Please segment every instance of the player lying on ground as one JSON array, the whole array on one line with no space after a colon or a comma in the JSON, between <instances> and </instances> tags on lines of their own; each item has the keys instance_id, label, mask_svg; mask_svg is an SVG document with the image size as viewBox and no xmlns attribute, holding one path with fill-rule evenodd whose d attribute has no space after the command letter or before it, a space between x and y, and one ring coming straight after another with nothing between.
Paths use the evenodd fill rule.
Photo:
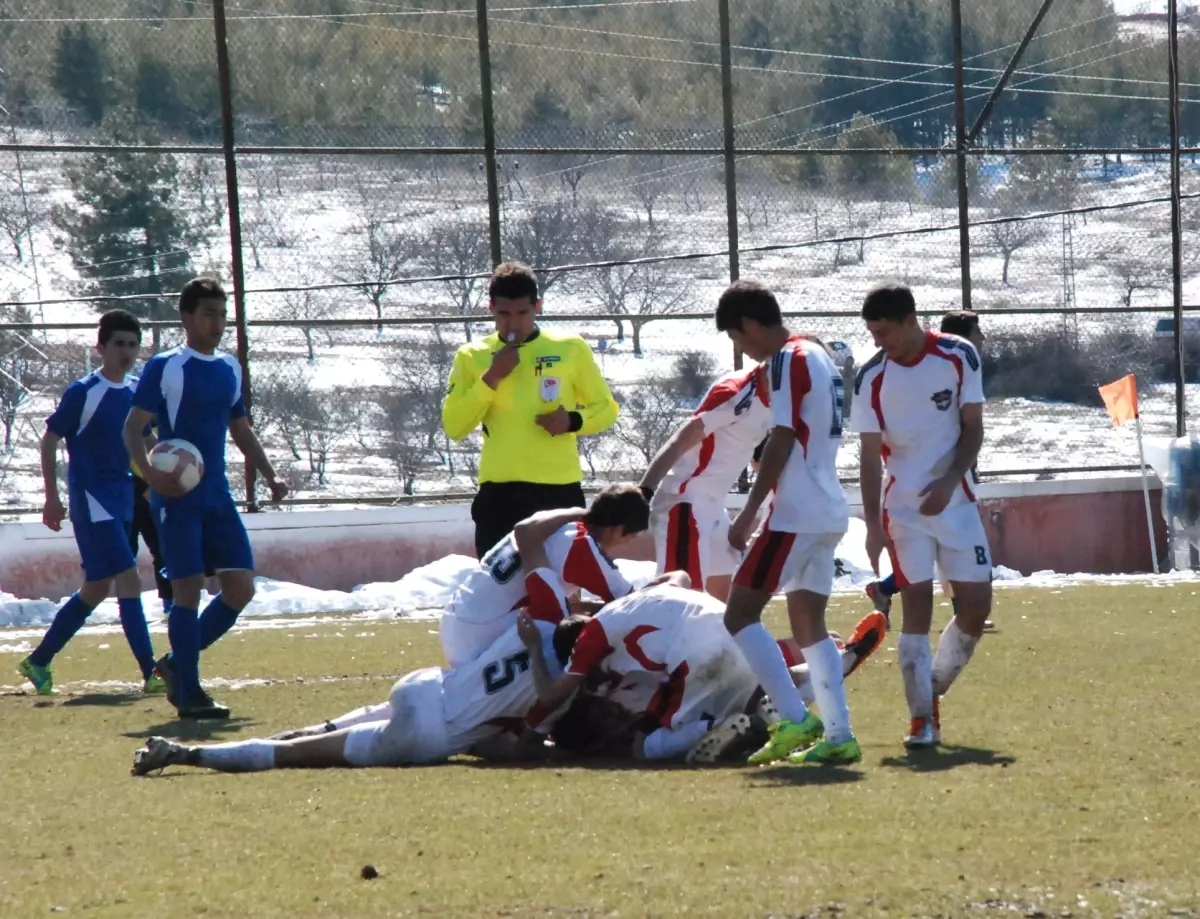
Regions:
<instances>
[{"instance_id":1,"label":"player lying on ground","mask_svg":"<svg viewBox=\"0 0 1200 919\"><path fill-rule=\"evenodd\" d=\"M757 365L750 369L728 373L710 387L691 419L679 427L655 454L639 486L651 499L651 521L658 572L685 570L697 590L705 590L722 601L728 597L731 578L742 558L728 543L730 521L724 502L769 430L770 416L765 368Z\"/></svg>"},{"instance_id":2,"label":"player lying on ground","mask_svg":"<svg viewBox=\"0 0 1200 919\"><path fill-rule=\"evenodd\" d=\"M879 554L887 548L903 601L903 620L898 652L911 719L904 743L909 747L928 747L940 742L939 697L945 694L972 657L991 609L991 556L970 479L984 438L981 364L975 347L966 339L924 331L919 324L912 290L900 283L876 286L865 298L861 314L880 352L859 371L852 403L852 427L861 434L860 475L869 559L877 571ZM935 568L948 580L957 600L954 616L943 632L935 656L930 647Z\"/></svg>"},{"instance_id":3,"label":"player lying on ground","mask_svg":"<svg viewBox=\"0 0 1200 919\"><path fill-rule=\"evenodd\" d=\"M121 626L141 672L144 693L162 693L166 687L154 673L154 654L141 600L141 583L129 535L134 506L133 478L122 434L137 380L129 375L141 345L141 326L133 314L115 309L100 317L96 349L102 360L101 368L69 386L49 419L40 445L45 494L42 523L57 533L67 513L58 494L57 453L60 440L66 441L68 456L68 492L71 524L84 571L83 585L59 610L37 648L20 663L17 670L31 682L39 696L54 693L50 663L116 585Z\"/></svg>"},{"instance_id":4,"label":"player lying on ground","mask_svg":"<svg viewBox=\"0 0 1200 919\"><path fill-rule=\"evenodd\" d=\"M227 772L246 772L288 768L391 767L442 762L454 755L470 752L490 758L516 758L544 756L542 737L559 714L537 704L537 694L530 668L530 655L514 625L475 660L453 669L426 668L412 672L396 683L387 702L358 709L326 723L268 738L192 747L154 736L134 756L133 775L141 775L173 765L202 767ZM551 589L544 584L558 580L554 573L539 569L526 576L526 590L533 595ZM555 622L537 621L534 626L545 652L554 657Z\"/></svg>"},{"instance_id":5,"label":"player lying on ground","mask_svg":"<svg viewBox=\"0 0 1200 919\"><path fill-rule=\"evenodd\" d=\"M724 624L725 605L709 595L691 589L687 572L672 572L657 583L609 603L593 617L570 616L565 586L545 578L530 592L528 609L518 619L518 629L529 653L539 699L548 709L557 710L587 684L607 686L624 705L645 716L646 736L636 738L633 756L646 759L674 758L690 750L689 761L700 761L697 746L709 732L719 728L722 733L703 747L708 762L750 729L751 700L761 695L759 683ZM876 611L865 618L842 653L842 673L852 673L879 645L886 631L886 618ZM558 659L567 658L565 673L555 678L541 651L540 623L560 619L552 643ZM520 532L517 543L527 563L542 568L546 549ZM796 679L812 699L812 687L806 667L797 668Z\"/></svg>"},{"instance_id":6,"label":"player lying on ground","mask_svg":"<svg viewBox=\"0 0 1200 919\"><path fill-rule=\"evenodd\" d=\"M605 601L627 594L633 589L612 561L612 554L649 525L649 505L637 486L616 484L608 486L595 496L587 509L577 508L539 513L517 525L518 529L547 544L545 566L574 589L586 589ZM488 552L457 589L439 623L439 635L447 662L452 668L475 659L499 637L515 625L517 610L526 603L525 575L534 568L523 563L512 532Z\"/></svg>"}]
</instances>

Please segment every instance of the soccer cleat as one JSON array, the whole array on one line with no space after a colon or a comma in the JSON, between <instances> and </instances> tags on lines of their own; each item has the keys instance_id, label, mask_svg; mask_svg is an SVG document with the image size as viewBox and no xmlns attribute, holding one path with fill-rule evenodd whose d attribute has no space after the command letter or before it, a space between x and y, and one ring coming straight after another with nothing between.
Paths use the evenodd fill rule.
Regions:
<instances>
[{"instance_id":1,"label":"soccer cleat","mask_svg":"<svg viewBox=\"0 0 1200 919\"><path fill-rule=\"evenodd\" d=\"M155 662L155 673L163 683L167 701L172 705L176 705L178 688L175 671L169 653Z\"/></svg>"},{"instance_id":2,"label":"soccer cleat","mask_svg":"<svg viewBox=\"0 0 1200 919\"><path fill-rule=\"evenodd\" d=\"M782 720L775 705L768 695L764 694L759 701L755 710L755 714L762 722L764 728L769 729L773 725L777 724Z\"/></svg>"},{"instance_id":3,"label":"soccer cleat","mask_svg":"<svg viewBox=\"0 0 1200 919\"><path fill-rule=\"evenodd\" d=\"M743 713L727 717L717 724L688 751L686 758L687 764L709 764L717 762L733 747L751 732L751 718Z\"/></svg>"},{"instance_id":4,"label":"soccer cleat","mask_svg":"<svg viewBox=\"0 0 1200 919\"><path fill-rule=\"evenodd\" d=\"M825 765L846 765L861 762L862 758L862 752L859 743L852 737L841 744L834 744L827 740L823 740L804 750L793 753L788 757L788 761L794 764Z\"/></svg>"},{"instance_id":5,"label":"soccer cleat","mask_svg":"<svg viewBox=\"0 0 1200 919\"><path fill-rule=\"evenodd\" d=\"M152 736L147 741L146 746L136 751L131 774L135 776L143 776L155 771L160 772L168 766L186 764L187 760L188 748L159 736Z\"/></svg>"},{"instance_id":6,"label":"soccer cleat","mask_svg":"<svg viewBox=\"0 0 1200 919\"><path fill-rule=\"evenodd\" d=\"M55 694L50 666L40 666L33 663L30 658L26 657L18 664L18 672L33 684L37 695L46 696Z\"/></svg>"},{"instance_id":7,"label":"soccer cleat","mask_svg":"<svg viewBox=\"0 0 1200 919\"><path fill-rule=\"evenodd\" d=\"M879 581L872 581L865 587L864 592L871 601L875 609L883 614L890 620L890 611L892 604L892 598L882 591Z\"/></svg>"},{"instance_id":8,"label":"soccer cleat","mask_svg":"<svg viewBox=\"0 0 1200 919\"><path fill-rule=\"evenodd\" d=\"M752 765L764 764L783 759L793 752L801 748L810 746L822 737L824 730L823 722L810 710L802 722L781 721L768 727L769 738L766 744L748 758L747 762Z\"/></svg>"},{"instance_id":9,"label":"soccer cleat","mask_svg":"<svg viewBox=\"0 0 1200 919\"><path fill-rule=\"evenodd\" d=\"M229 718L231 713L229 708L214 701L204 690L199 690L186 703L177 707L178 716L183 719L206 720L216 720Z\"/></svg>"},{"instance_id":10,"label":"soccer cleat","mask_svg":"<svg viewBox=\"0 0 1200 919\"><path fill-rule=\"evenodd\" d=\"M162 695L168 692L166 681L160 676L156 672L152 672L150 676L144 680L143 693L146 695Z\"/></svg>"},{"instance_id":11,"label":"soccer cleat","mask_svg":"<svg viewBox=\"0 0 1200 919\"><path fill-rule=\"evenodd\" d=\"M887 632L888 624L887 616L879 611L872 611L858 623L850 640L845 647L845 651L854 654L854 661L844 675L849 676L872 654L880 647Z\"/></svg>"},{"instance_id":12,"label":"soccer cleat","mask_svg":"<svg viewBox=\"0 0 1200 919\"><path fill-rule=\"evenodd\" d=\"M935 747L940 741L939 732L935 727L935 721L931 718L912 718L909 731L904 740L904 746L909 749L926 748Z\"/></svg>"}]
</instances>

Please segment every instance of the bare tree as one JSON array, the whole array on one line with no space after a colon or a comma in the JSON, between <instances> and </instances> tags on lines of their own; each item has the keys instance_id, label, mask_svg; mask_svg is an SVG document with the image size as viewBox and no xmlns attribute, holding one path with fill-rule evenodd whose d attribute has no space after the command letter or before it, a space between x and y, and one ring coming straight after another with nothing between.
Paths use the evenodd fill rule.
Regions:
<instances>
[{"instance_id":1,"label":"bare tree","mask_svg":"<svg viewBox=\"0 0 1200 919\"><path fill-rule=\"evenodd\" d=\"M373 307L378 321L377 332L382 333L383 301L393 281L413 257L410 242L393 222L371 213L359 219L352 238L353 243L336 273L338 280L349 284L366 297Z\"/></svg>"},{"instance_id":2,"label":"bare tree","mask_svg":"<svg viewBox=\"0 0 1200 919\"><path fill-rule=\"evenodd\" d=\"M1144 251L1138 251L1129 247L1123 247L1119 250L1111 252L1103 259L1105 266L1118 282L1120 286L1123 306L1131 308L1134 294L1141 291L1159 291L1171 289L1172 280L1169 253Z\"/></svg>"},{"instance_id":3,"label":"bare tree","mask_svg":"<svg viewBox=\"0 0 1200 919\"><path fill-rule=\"evenodd\" d=\"M0 189L0 228L12 248L17 263L23 262L25 253L23 247L38 218L38 213L21 189L5 181Z\"/></svg>"},{"instance_id":4,"label":"bare tree","mask_svg":"<svg viewBox=\"0 0 1200 919\"><path fill-rule=\"evenodd\" d=\"M282 303L273 311L276 318L289 320L296 323L296 328L304 339L308 363L314 363L316 359L315 349L316 339L321 336L327 345L332 344L332 337L327 328L313 325L314 321L332 318L336 312L336 307L328 292L309 289L315 282L315 277L302 267L293 277L294 285L303 289L288 291L282 294Z\"/></svg>"},{"instance_id":5,"label":"bare tree","mask_svg":"<svg viewBox=\"0 0 1200 919\"><path fill-rule=\"evenodd\" d=\"M639 203L646 216L648 227L652 232L655 228L654 210L657 203L667 191L669 167L665 155L660 154L650 157L638 157L631 160L628 190Z\"/></svg>"},{"instance_id":6,"label":"bare tree","mask_svg":"<svg viewBox=\"0 0 1200 919\"><path fill-rule=\"evenodd\" d=\"M543 269L574 263L585 257L590 245L590 235L600 229L611 217L596 207L581 209L564 200L535 203L521 215L506 221L504 242L506 253L538 270L539 283L542 293L548 292L563 276Z\"/></svg>"},{"instance_id":7,"label":"bare tree","mask_svg":"<svg viewBox=\"0 0 1200 919\"><path fill-rule=\"evenodd\" d=\"M674 275L664 263L621 264L595 269L582 273L579 283L587 295L598 303L601 312L625 316L628 320L616 319L618 338L623 337L623 321L628 321L632 330L634 354L642 355L640 332L645 325L663 316L686 312L692 295L692 283L688 275ZM663 252L661 237L649 231L639 235L635 232L631 234L620 234L606 245L596 241L602 247L596 254L595 261L621 261L655 257Z\"/></svg>"},{"instance_id":8,"label":"bare tree","mask_svg":"<svg viewBox=\"0 0 1200 919\"><path fill-rule=\"evenodd\" d=\"M316 388L310 376L281 362L264 363L255 379L255 414L262 433L273 431L281 438L295 460L306 460L311 480L319 487L326 486L329 462L334 450L351 436L359 393L344 389L327 390Z\"/></svg>"},{"instance_id":9,"label":"bare tree","mask_svg":"<svg viewBox=\"0 0 1200 919\"><path fill-rule=\"evenodd\" d=\"M1001 222L985 224L983 236L985 248L1003 257L1002 282L1005 286L1009 285L1009 275L1012 256L1017 252L1038 241L1045 235L1045 227L1041 221L1033 220L1008 220Z\"/></svg>"},{"instance_id":10,"label":"bare tree","mask_svg":"<svg viewBox=\"0 0 1200 919\"><path fill-rule=\"evenodd\" d=\"M478 310L487 288L487 278L472 276L487 272L490 261L489 240L486 227L479 219L456 219L452 216L449 220L433 224L423 236L414 242L417 261L421 271L450 278L441 283L458 314L468 317ZM467 340L471 340L471 322L467 320L462 323Z\"/></svg>"},{"instance_id":11,"label":"bare tree","mask_svg":"<svg viewBox=\"0 0 1200 919\"><path fill-rule=\"evenodd\" d=\"M263 198L254 202L243 212L241 224L244 242L250 246L256 269L262 270L262 250L266 248L294 249L301 243L304 233L303 227L295 225L290 218L292 209L283 198Z\"/></svg>"},{"instance_id":12,"label":"bare tree","mask_svg":"<svg viewBox=\"0 0 1200 919\"><path fill-rule=\"evenodd\" d=\"M648 377L638 383L618 390L616 396L621 405L621 412L614 430L617 440L638 452L640 462L650 463L659 448L674 431L684 413L677 401L668 380L652 377Z\"/></svg>"},{"instance_id":13,"label":"bare tree","mask_svg":"<svg viewBox=\"0 0 1200 919\"><path fill-rule=\"evenodd\" d=\"M762 227L769 227L772 206L778 194L778 189L773 187L768 173L761 169L753 167L739 172L738 179L737 198L738 208L746 223L746 232L753 233L755 229L755 217L759 216Z\"/></svg>"},{"instance_id":14,"label":"bare tree","mask_svg":"<svg viewBox=\"0 0 1200 919\"><path fill-rule=\"evenodd\" d=\"M42 356L29 340L27 332L3 329L0 333L0 423L4 430L4 448L7 453L13 448L13 434L20 409L31 399L33 387L37 385L38 372L44 368ZM0 321L7 323L28 323L33 319L25 306L0 309Z\"/></svg>"}]
</instances>

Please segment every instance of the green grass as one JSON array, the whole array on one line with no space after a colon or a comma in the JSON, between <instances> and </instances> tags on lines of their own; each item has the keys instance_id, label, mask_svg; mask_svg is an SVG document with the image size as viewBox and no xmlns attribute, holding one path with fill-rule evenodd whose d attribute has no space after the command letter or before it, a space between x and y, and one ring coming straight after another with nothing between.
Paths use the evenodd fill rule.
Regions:
<instances>
[{"instance_id":1,"label":"green grass","mask_svg":"<svg viewBox=\"0 0 1200 919\"><path fill-rule=\"evenodd\" d=\"M44 700L12 693L0 699L4 739L0 760L0 918L49 916L182 917L605 916L1126 916L1200 915L1196 858L1200 697L1196 696L1191 626L1200 604L1192 586L1001 590L995 616L999 624L943 707L947 746L938 754L908 758L898 742L907 721L892 639L849 683L852 711L866 761L855 769L498 768L467 761L435 768L224 775L177 769L147 780L128 776L133 750L151 733L230 740L310 722L386 697L391 675L438 661L431 624L332 621L299 629L234 632L207 656L206 675L278 681L217 694L238 716L227 726L179 731L164 702L99 692ZM77 639L55 664L59 682L131 678L126 648L118 634ZM830 622L847 632L861 609L839 600ZM2 655L0 683L16 684L17 655ZM359 878L367 863L379 869L377 880Z\"/></svg>"}]
</instances>

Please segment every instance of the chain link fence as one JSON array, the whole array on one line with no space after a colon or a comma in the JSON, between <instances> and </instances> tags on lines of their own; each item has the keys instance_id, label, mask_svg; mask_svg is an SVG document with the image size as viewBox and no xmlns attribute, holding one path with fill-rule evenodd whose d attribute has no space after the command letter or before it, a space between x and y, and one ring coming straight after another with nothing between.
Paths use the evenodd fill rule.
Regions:
<instances>
[{"instance_id":1,"label":"chain link fence","mask_svg":"<svg viewBox=\"0 0 1200 919\"><path fill-rule=\"evenodd\" d=\"M912 284L930 321L967 303L982 314L989 407L985 472L1107 469L1134 461L1130 438L1108 425L1094 387L1130 371L1138 374L1148 432L1167 435L1199 421L1200 315L1193 315L1200 225L1200 40L1186 16L1176 28L1179 131L1171 133L1171 31L1164 17L1122 0L964 0L943 10L901 0L806 3L802 16L790 0L432 1L420 8L377 0L63 0L0 0L0 424L0 499L15 508L39 504L36 440L62 386L88 369L96 313L119 304L156 321L147 349L176 345L172 295L189 275L211 272L242 290L237 317L256 424L303 502L389 500L471 492L477 470L478 436L454 443L440 429L440 400L455 348L490 332L485 279L498 257L532 263L546 289L546 321L586 336L623 409L614 430L580 442L588 482L634 476L735 354L710 321L718 293L736 276L758 278L777 291L792 323L834 342L849 375L873 350L856 310L869 285L888 276ZM1180 163L1180 230L1172 232L1174 154ZM842 452L845 475L857 472L853 446Z\"/></svg>"}]
</instances>

